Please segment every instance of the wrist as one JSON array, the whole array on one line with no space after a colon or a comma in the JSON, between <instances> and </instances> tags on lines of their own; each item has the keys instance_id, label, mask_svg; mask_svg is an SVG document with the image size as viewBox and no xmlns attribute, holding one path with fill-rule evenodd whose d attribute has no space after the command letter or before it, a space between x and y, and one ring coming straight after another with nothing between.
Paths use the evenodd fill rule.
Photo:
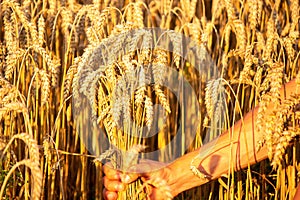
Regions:
<instances>
[{"instance_id":1,"label":"wrist","mask_svg":"<svg viewBox=\"0 0 300 200\"><path fill-rule=\"evenodd\" d=\"M189 155L185 155L182 157L176 160L168 166L169 173L169 177L167 181L168 185L170 186L171 192L173 196L174 197L181 193L182 192L195 187L203 184L209 181L208 179L204 179L200 178L194 174L190 168L190 157L192 156L196 156L196 154L194 155L190 155L194 153L190 153Z\"/></svg>"}]
</instances>

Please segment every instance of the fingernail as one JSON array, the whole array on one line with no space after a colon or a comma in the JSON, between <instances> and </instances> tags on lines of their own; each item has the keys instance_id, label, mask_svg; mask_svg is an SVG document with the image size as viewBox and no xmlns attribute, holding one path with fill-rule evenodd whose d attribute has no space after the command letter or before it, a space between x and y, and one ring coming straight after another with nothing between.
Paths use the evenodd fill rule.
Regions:
<instances>
[{"instance_id":1,"label":"fingernail","mask_svg":"<svg viewBox=\"0 0 300 200\"><path fill-rule=\"evenodd\" d=\"M115 195L111 193L109 193L108 195L107 193L107 198L110 199L114 199L115 197Z\"/></svg>"},{"instance_id":2,"label":"fingernail","mask_svg":"<svg viewBox=\"0 0 300 200\"><path fill-rule=\"evenodd\" d=\"M120 191L124 190L124 186L121 184L117 186L117 190Z\"/></svg>"},{"instance_id":3,"label":"fingernail","mask_svg":"<svg viewBox=\"0 0 300 200\"><path fill-rule=\"evenodd\" d=\"M131 182L130 181L130 176L128 175L124 175L122 178L122 182L127 183Z\"/></svg>"}]
</instances>

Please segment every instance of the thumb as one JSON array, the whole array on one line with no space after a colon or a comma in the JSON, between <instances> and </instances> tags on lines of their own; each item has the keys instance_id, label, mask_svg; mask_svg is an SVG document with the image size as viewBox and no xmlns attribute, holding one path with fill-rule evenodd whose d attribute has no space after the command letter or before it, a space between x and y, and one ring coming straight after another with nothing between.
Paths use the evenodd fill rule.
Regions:
<instances>
[{"instance_id":1,"label":"thumb","mask_svg":"<svg viewBox=\"0 0 300 200\"><path fill-rule=\"evenodd\" d=\"M127 184L132 182L138 179L139 177L144 176L144 170L149 167L147 163L140 163L135 165L134 165L128 168L127 170L122 173L120 177L122 182Z\"/></svg>"},{"instance_id":2,"label":"thumb","mask_svg":"<svg viewBox=\"0 0 300 200\"><path fill-rule=\"evenodd\" d=\"M130 183L141 177L150 178L148 177L154 174L152 173L158 172L158 170L163 168L167 165L165 164L160 162L148 160L141 160L141 162L128 168L120 177L121 177L121 181L124 183Z\"/></svg>"},{"instance_id":3,"label":"thumb","mask_svg":"<svg viewBox=\"0 0 300 200\"><path fill-rule=\"evenodd\" d=\"M140 175L136 173L124 173L120 175L121 181L126 184L132 183L133 182L138 179Z\"/></svg>"}]
</instances>

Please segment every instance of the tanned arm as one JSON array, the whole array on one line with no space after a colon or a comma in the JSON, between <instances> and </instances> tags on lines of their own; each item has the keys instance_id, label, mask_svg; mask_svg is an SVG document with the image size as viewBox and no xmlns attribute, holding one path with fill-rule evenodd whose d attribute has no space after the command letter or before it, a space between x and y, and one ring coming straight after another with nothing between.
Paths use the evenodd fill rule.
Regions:
<instances>
[{"instance_id":1,"label":"tanned arm","mask_svg":"<svg viewBox=\"0 0 300 200\"><path fill-rule=\"evenodd\" d=\"M258 141L262 140L262 135L257 133L256 120L258 108L257 107L245 115L243 119L237 122L232 128L221 135L216 141L212 141L200 148L179 158L168 167L171 169L172 173L168 181L174 196L188 189L201 185L209 180L219 178L224 174L229 174L231 169L238 170L247 167L247 166L258 162L267 158L267 148L264 146L258 151L257 147ZM208 179L202 179L194 175L187 165L200 153L200 156L202 151L209 151L207 156L205 153L203 159L198 167L204 174L208 175ZM296 92L296 84L294 80L282 87L280 91L282 99L287 98L292 94ZM271 104L267 110L271 112L273 108Z\"/></svg>"}]
</instances>

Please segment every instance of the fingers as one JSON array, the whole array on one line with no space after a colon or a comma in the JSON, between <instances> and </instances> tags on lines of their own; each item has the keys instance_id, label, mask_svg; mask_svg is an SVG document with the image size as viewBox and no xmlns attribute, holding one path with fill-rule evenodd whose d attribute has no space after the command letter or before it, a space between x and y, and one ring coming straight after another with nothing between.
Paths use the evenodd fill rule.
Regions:
<instances>
[{"instance_id":1,"label":"fingers","mask_svg":"<svg viewBox=\"0 0 300 200\"><path fill-rule=\"evenodd\" d=\"M108 177L110 179L116 180L120 180L121 176L120 178L121 172L115 169L114 170L110 163L107 164L106 163L103 167L103 171L107 178Z\"/></svg>"},{"instance_id":2,"label":"fingers","mask_svg":"<svg viewBox=\"0 0 300 200\"><path fill-rule=\"evenodd\" d=\"M138 179L140 175L135 173L129 173L125 174L122 174L121 177L121 181L126 184L132 183L133 182Z\"/></svg>"},{"instance_id":3,"label":"fingers","mask_svg":"<svg viewBox=\"0 0 300 200\"><path fill-rule=\"evenodd\" d=\"M121 182L128 184L136 180L139 176L139 174L135 173L123 173L117 170L112 168L112 166L108 163L103 166L103 171L105 175L106 178L107 176L107 179L115 180L119 180ZM135 169L134 171L136 171Z\"/></svg>"},{"instance_id":4,"label":"fingers","mask_svg":"<svg viewBox=\"0 0 300 200\"><path fill-rule=\"evenodd\" d=\"M158 178L163 179L167 178L170 174L166 169L166 164L154 161L150 161L146 160L147 161L141 161L140 163L129 168L126 172L122 172L118 170L114 169L110 163L105 164L103 167L103 172L106 174L103 178L103 183L105 188L103 191L104 198L110 200L114 200L118 198L118 192L126 189L127 184L131 183L141 177L143 182L146 182L150 180ZM147 188L147 193L151 199L159 200L165 198L164 193L154 186L150 184Z\"/></svg>"},{"instance_id":5,"label":"fingers","mask_svg":"<svg viewBox=\"0 0 300 200\"><path fill-rule=\"evenodd\" d=\"M110 163L108 163L103 166L103 171L105 174L105 176L103 178L103 183L105 188L103 191L103 195L106 200L115 200L119 197L118 196L117 192L121 191L125 189L125 187L124 183L121 182L121 176L120 178L121 173L120 171L113 169L113 168Z\"/></svg>"},{"instance_id":6,"label":"fingers","mask_svg":"<svg viewBox=\"0 0 300 200\"><path fill-rule=\"evenodd\" d=\"M127 184L132 182L136 180L138 178L138 174L124 174L121 172L115 169L113 169L112 165L109 163L108 163L103 166L103 171L105 175L103 178L103 184L105 188L103 191L103 195L105 199L110 200L114 200L118 198L118 192L125 190Z\"/></svg>"},{"instance_id":7,"label":"fingers","mask_svg":"<svg viewBox=\"0 0 300 200\"><path fill-rule=\"evenodd\" d=\"M125 184L120 181L121 180L117 180L109 179L109 178L105 176L103 179L103 183L106 189L106 190L115 192L122 191L125 189Z\"/></svg>"},{"instance_id":8,"label":"fingers","mask_svg":"<svg viewBox=\"0 0 300 200\"><path fill-rule=\"evenodd\" d=\"M107 191L109 190L104 189L103 192L103 196L105 200L117 200L118 197L117 192Z\"/></svg>"}]
</instances>

